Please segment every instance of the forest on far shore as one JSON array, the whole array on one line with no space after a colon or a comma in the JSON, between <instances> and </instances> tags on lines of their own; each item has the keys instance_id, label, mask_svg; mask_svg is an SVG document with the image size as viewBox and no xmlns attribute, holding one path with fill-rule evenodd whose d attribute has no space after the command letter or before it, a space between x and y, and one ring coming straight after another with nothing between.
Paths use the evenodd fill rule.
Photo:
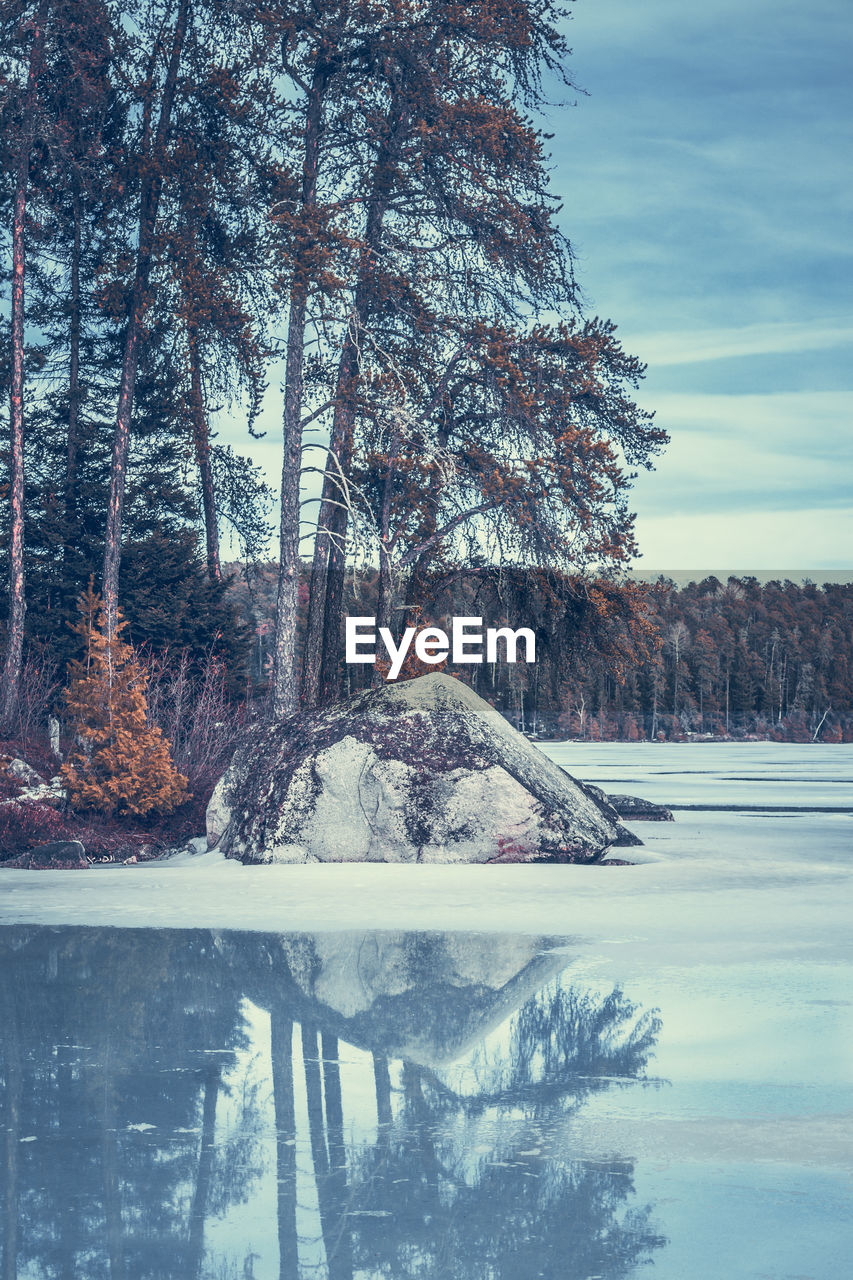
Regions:
<instances>
[{"instance_id":1,"label":"forest on far shore","mask_svg":"<svg viewBox=\"0 0 853 1280\"><path fill-rule=\"evenodd\" d=\"M602 740L684 740L696 735L788 741L853 742L853 585L782 582L730 577L724 582L712 576L680 588L663 577L653 584L629 584L537 574L529 571L458 570L434 575L434 597L405 621L448 626L451 616L484 616L491 623L536 626L537 664L470 666L453 670L525 732L551 737ZM270 641L276 566L262 566L246 580L233 565L230 591L250 640L248 686L262 691L271 666ZM359 580L359 598L350 582L348 611L369 614L375 601L375 584L367 574ZM345 675L349 692L371 682L372 669L352 666Z\"/></svg>"}]
</instances>

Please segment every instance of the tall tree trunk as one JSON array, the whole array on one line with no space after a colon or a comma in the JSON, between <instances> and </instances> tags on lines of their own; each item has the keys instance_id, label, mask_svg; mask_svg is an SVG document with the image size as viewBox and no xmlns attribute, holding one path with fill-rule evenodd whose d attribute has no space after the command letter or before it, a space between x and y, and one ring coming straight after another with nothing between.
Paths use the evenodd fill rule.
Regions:
<instances>
[{"instance_id":1,"label":"tall tree trunk","mask_svg":"<svg viewBox=\"0 0 853 1280\"><path fill-rule=\"evenodd\" d=\"M42 2L35 20L24 104L24 124L17 161L14 197L12 263L10 428L10 465L9 488L10 515L9 552L9 615L0 707L0 727L6 735L11 734L20 691L26 601L24 567L24 341L25 271L25 224L30 155L35 131L36 93L44 57L47 4Z\"/></svg>"},{"instance_id":2,"label":"tall tree trunk","mask_svg":"<svg viewBox=\"0 0 853 1280\"><path fill-rule=\"evenodd\" d=\"M378 582L377 613L376 619L377 627L384 627L394 632L394 594L391 558L386 548L380 546ZM378 682L383 683L380 676Z\"/></svg>"},{"instance_id":3,"label":"tall tree trunk","mask_svg":"<svg viewBox=\"0 0 853 1280\"><path fill-rule=\"evenodd\" d=\"M377 612L377 627L385 627L399 640L402 634L403 613L395 608L396 597L393 562L393 544L390 530L393 483L401 442L399 433L395 428L388 449L379 524L379 566ZM373 685L380 685L385 681L378 669L374 668Z\"/></svg>"},{"instance_id":4,"label":"tall tree trunk","mask_svg":"<svg viewBox=\"0 0 853 1280\"><path fill-rule=\"evenodd\" d=\"M197 324L191 320L187 324L187 337L190 367L190 412L192 424L194 448L201 483L206 542L206 558L208 575L212 581L219 582L221 578L217 513L211 458L209 430L203 395Z\"/></svg>"},{"instance_id":5,"label":"tall tree trunk","mask_svg":"<svg viewBox=\"0 0 853 1280\"><path fill-rule=\"evenodd\" d=\"M335 403L312 568L304 664L303 703L309 706L334 700L338 695L341 652L340 623L345 572L346 544L349 515L342 486L349 473L352 459L355 418L355 394L360 377L359 360L363 333L370 314L376 261L381 245L383 224L394 190L394 173L410 121L410 114L401 104L401 89L396 88L389 109L389 130L374 165L352 315L343 343L336 378Z\"/></svg>"},{"instance_id":6,"label":"tall tree trunk","mask_svg":"<svg viewBox=\"0 0 853 1280\"><path fill-rule=\"evenodd\" d=\"M108 506L102 591L108 638L114 637L117 618L119 573L121 557L122 524L134 396L144 318L148 303L148 291L156 225L162 189L166 146L176 91L178 73L189 20L189 0L181 0L177 17L156 132L150 155L146 155L140 203L136 266L127 325L112 455L110 493Z\"/></svg>"},{"instance_id":7,"label":"tall tree trunk","mask_svg":"<svg viewBox=\"0 0 853 1280\"><path fill-rule=\"evenodd\" d=\"M293 1065L293 1023L273 1004L271 1011L271 1054L276 1133L277 1195L277 1217L280 1266L280 1280L294 1280L298 1275L298 1245L296 1215L296 1130Z\"/></svg>"},{"instance_id":8,"label":"tall tree trunk","mask_svg":"<svg viewBox=\"0 0 853 1280\"><path fill-rule=\"evenodd\" d=\"M82 217L80 194L75 184L72 207L73 227L69 329L70 356L69 360L68 411L64 510L65 526L63 541L63 555L66 559L70 540L74 536L76 521L76 492L79 439L80 373L80 348L82 324L81 312L80 272Z\"/></svg>"},{"instance_id":9,"label":"tall tree trunk","mask_svg":"<svg viewBox=\"0 0 853 1280\"><path fill-rule=\"evenodd\" d=\"M300 524L300 493L306 314L311 275L308 245L297 245L291 290L286 355L278 587L275 621L273 683L273 716L280 718L296 711L299 703L298 675L296 664L296 638L300 563L299 546ZM324 62L318 62L315 68L306 106L302 184L302 212L304 216L316 207L320 142L322 134L322 107L330 67Z\"/></svg>"},{"instance_id":10,"label":"tall tree trunk","mask_svg":"<svg viewBox=\"0 0 853 1280\"><path fill-rule=\"evenodd\" d=\"M351 464L355 415L353 399L358 379L358 331L361 323L356 306L340 357L336 382L335 405L312 563L303 668L303 704L309 706L335 699L338 686L339 640L338 636L345 569L345 546L348 521L343 483L348 475Z\"/></svg>"}]
</instances>

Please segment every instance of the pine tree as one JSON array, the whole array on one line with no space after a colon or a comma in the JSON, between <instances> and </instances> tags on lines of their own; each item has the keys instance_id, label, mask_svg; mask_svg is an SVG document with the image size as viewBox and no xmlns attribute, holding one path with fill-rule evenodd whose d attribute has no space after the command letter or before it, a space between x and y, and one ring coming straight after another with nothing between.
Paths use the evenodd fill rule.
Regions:
<instances>
[{"instance_id":1,"label":"pine tree","mask_svg":"<svg viewBox=\"0 0 853 1280\"><path fill-rule=\"evenodd\" d=\"M75 748L60 770L74 806L110 814L141 815L170 813L187 798L187 778L177 772L170 756L169 745L158 727L148 727L145 678L131 646L120 636L126 624L119 615L113 638L108 638L106 612L91 583L80 599L81 622L76 627L86 646L84 658L71 666L71 683L65 694L66 707L76 726Z\"/></svg>"}]
</instances>

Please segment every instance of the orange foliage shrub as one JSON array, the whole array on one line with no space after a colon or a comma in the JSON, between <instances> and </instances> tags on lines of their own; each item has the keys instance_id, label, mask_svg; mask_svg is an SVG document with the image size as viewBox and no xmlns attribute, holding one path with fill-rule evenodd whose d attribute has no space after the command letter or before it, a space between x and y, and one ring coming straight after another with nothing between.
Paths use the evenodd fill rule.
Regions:
<instances>
[{"instance_id":1,"label":"orange foliage shrub","mask_svg":"<svg viewBox=\"0 0 853 1280\"><path fill-rule=\"evenodd\" d=\"M187 780L173 765L168 742L158 727L149 727L145 677L131 646L120 637L126 624L120 619L112 642L105 635L104 609L91 584L80 600L82 619L76 629L85 641L85 657L71 666L71 683L65 694L66 705L75 725L75 747L60 771L74 807L110 814L169 814L187 798Z\"/></svg>"}]
</instances>

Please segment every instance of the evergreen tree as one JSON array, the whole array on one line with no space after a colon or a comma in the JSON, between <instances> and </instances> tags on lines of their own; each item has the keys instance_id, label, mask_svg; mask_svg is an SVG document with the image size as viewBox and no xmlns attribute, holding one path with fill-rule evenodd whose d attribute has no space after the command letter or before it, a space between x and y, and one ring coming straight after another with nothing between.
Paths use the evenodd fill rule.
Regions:
<instances>
[{"instance_id":1,"label":"evergreen tree","mask_svg":"<svg viewBox=\"0 0 853 1280\"><path fill-rule=\"evenodd\" d=\"M177 772L170 756L169 745L158 727L148 727L145 679L131 646L120 635L126 624L119 614L113 634L109 636L103 603L91 584L80 600L81 620L77 628L85 643L85 657L73 665L71 683L65 694L66 707L75 724L75 747L60 771L74 806L114 815L169 814L186 799L187 778Z\"/></svg>"}]
</instances>

